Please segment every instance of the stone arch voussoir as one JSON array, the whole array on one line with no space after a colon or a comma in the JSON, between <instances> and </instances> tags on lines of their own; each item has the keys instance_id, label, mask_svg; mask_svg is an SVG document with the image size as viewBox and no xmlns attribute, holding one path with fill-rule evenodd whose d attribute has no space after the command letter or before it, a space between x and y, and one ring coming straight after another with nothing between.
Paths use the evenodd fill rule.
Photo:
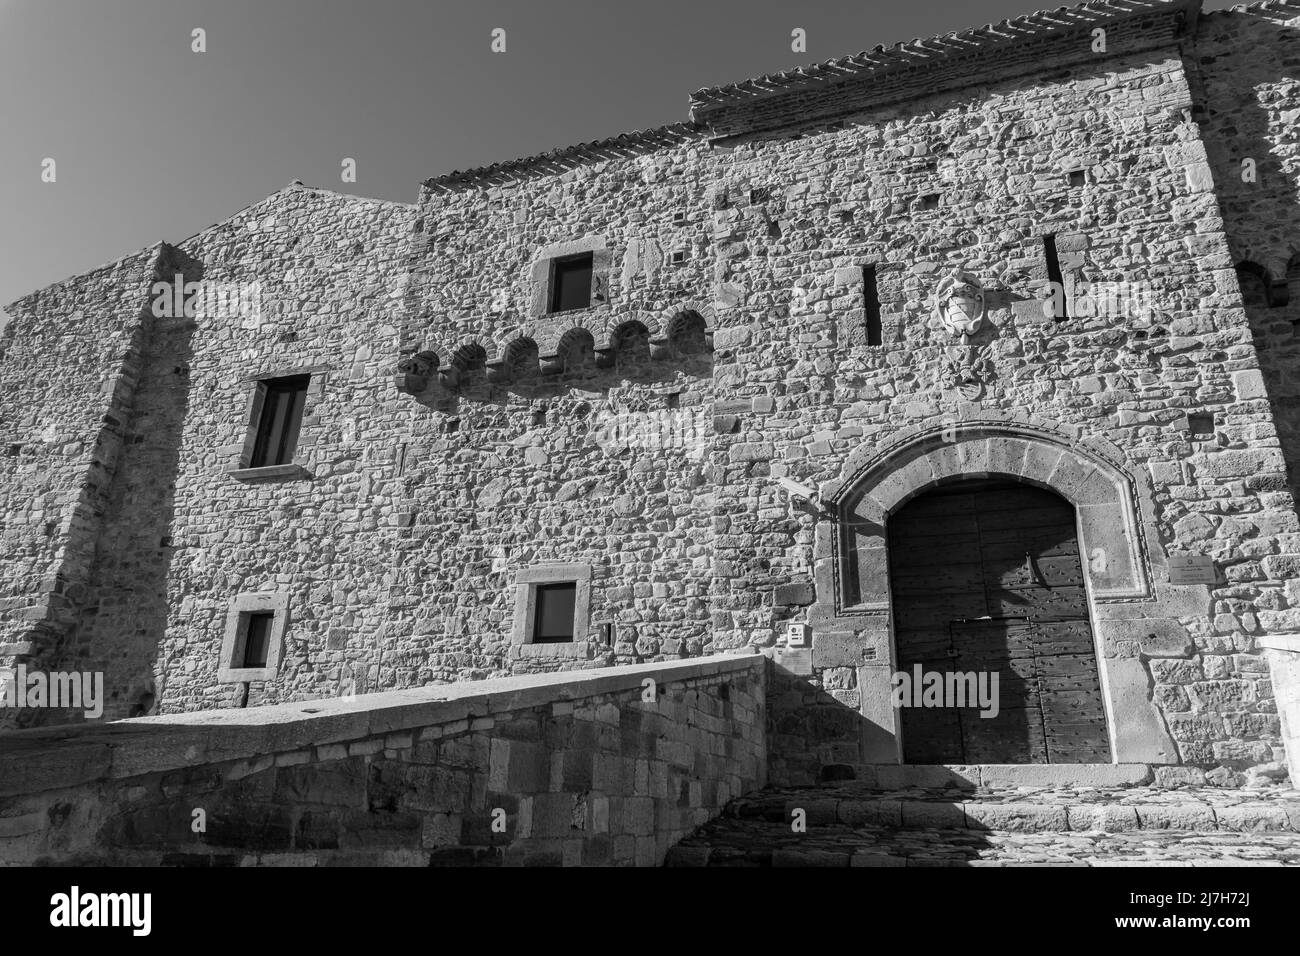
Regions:
<instances>
[{"instance_id":1,"label":"stone arch voussoir","mask_svg":"<svg viewBox=\"0 0 1300 956\"><path fill-rule=\"evenodd\" d=\"M969 479L1001 476L1051 490L1069 501L1076 509L1084 558L1094 599L1132 599L1151 595L1143 516L1138 499L1138 487L1120 459L1111 455L1101 442L1085 443L1058 429L1032 422L1024 415L1021 421L942 420L910 429L906 436L883 449L872 449L850 457L840 478L823 486L822 501L838 514L847 532L840 538L840 548L872 551L886 547L885 529L889 516L913 498L937 486ZM860 594L859 603L888 603L888 593Z\"/></svg>"}]
</instances>

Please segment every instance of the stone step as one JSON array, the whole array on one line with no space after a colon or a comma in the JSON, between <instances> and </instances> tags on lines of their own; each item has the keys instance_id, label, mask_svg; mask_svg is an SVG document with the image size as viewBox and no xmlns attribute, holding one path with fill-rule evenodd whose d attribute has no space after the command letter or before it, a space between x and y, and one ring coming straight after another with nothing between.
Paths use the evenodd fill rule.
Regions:
<instances>
[{"instance_id":1,"label":"stone step","mask_svg":"<svg viewBox=\"0 0 1300 956\"><path fill-rule=\"evenodd\" d=\"M669 850L665 866L721 867L978 866L1300 866L1300 834L1292 832L1233 832L1205 833L1183 830L1111 832L1016 832L945 828L915 829L834 824L810 825L806 833L794 834L788 824L734 817L717 819Z\"/></svg>"},{"instance_id":2,"label":"stone step","mask_svg":"<svg viewBox=\"0 0 1300 956\"><path fill-rule=\"evenodd\" d=\"M1021 787L1090 787L1103 788L1151 785L1158 776L1165 776L1170 768L1155 768L1147 764L1082 764L983 764L961 765L899 764L832 764L822 768L823 782L839 783L851 781L858 785L875 789L894 790L912 787L959 789Z\"/></svg>"},{"instance_id":3,"label":"stone step","mask_svg":"<svg viewBox=\"0 0 1300 956\"><path fill-rule=\"evenodd\" d=\"M886 792L848 782L816 787L769 789L732 800L724 810L723 817L789 825L799 809L808 827L832 825L1017 832L1111 832L1165 830L1207 833L1300 832L1300 792L1280 787L1252 790L1227 790L1211 787L1170 790L1151 788L982 788L971 790L913 788Z\"/></svg>"}]
</instances>

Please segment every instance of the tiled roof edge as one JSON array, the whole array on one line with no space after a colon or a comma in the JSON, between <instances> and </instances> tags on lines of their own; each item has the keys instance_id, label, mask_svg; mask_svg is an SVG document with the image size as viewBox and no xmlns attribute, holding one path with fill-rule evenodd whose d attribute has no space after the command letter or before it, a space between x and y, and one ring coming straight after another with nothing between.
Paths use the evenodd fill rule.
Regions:
<instances>
[{"instance_id":1,"label":"tiled roof edge","mask_svg":"<svg viewBox=\"0 0 1300 956\"><path fill-rule=\"evenodd\" d=\"M690 96L692 121L701 122L711 110L784 93L829 86L856 77L864 78L905 69L936 64L955 53L965 55L984 49L993 49L1025 40L1072 32L1121 19L1144 15L1158 15L1184 11L1194 18L1199 12L1201 0L1092 0L1075 6L1044 10L966 30L906 41L773 74L763 75L732 84L698 90Z\"/></svg>"},{"instance_id":2,"label":"tiled roof edge","mask_svg":"<svg viewBox=\"0 0 1300 956\"><path fill-rule=\"evenodd\" d=\"M525 172L564 172L584 162L637 155L705 138L707 130L695 123L687 122L621 134L613 137L558 148L544 153L480 167L454 171L425 180L423 186L445 192L470 183L487 184L504 183Z\"/></svg>"}]
</instances>

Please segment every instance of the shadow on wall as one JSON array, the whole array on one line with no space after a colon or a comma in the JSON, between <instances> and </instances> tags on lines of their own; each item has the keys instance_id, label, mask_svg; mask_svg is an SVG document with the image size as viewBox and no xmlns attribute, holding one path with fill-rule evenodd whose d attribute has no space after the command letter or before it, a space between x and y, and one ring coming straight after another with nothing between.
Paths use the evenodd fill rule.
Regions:
<instances>
[{"instance_id":1,"label":"shadow on wall","mask_svg":"<svg viewBox=\"0 0 1300 956\"><path fill-rule=\"evenodd\" d=\"M883 730L803 677L770 662L768 666L768 790L734 802L727 810L727 817L760 820L773 826L759 830L731 825L727 819L707 826L696 836L710 847L710 865L828 865L842 857L856 865L911 866L913 857L950 866L968 865L993 845L984 833L994 828L967 819L962 802L975 787L970 778L941 767L928 768L925 792L917 790L901 802L897 793L873 790L870 782L858 782L854 764L862 764L864 754L892 744ZM794 831L792 810L804 809L807 832ZM918 838L917 827L924 828L925 835ZM782 789L814 786L813 790Z\"/></svg>"},{"instance_id":2,"label":"shadow on wall","mask_svg":"<svg viewBox=\"0 0 1300 956\"><path fill-rule=\"evenodd\" d=\"M1280 17L1300 17L1300 2L1273 4L1268 11L1236 9L1207 15L1201 26L1197 55L1204 97L1196 116L1204 137L1247 315L1263 374L1266 394L1241 394L1240 400L1266 399L1271 406L1289 477L1289 488L1258 487L1262 491L1288 491L1300 499L1300 313L1300 163L1300 146L1284 130L1295 127L1289 113L1300 108L1300 98L1295 91L1299 70L1286 66L1300 42L1300 30L1279 24Z\"/></svg>"},{"instance_id":3,"label":"shadow on wall","mask_svg":"<svg viewBox=\"0 0 1300 956\"><path fill-rule=\"evenodd\" d=\"M92 602L79 616L58 663L58 669L104 672L104 721L152 714L161 689L155 686L155 670L168 624L167 580L177 547L172 537L176 481L184 423L189 406L189 376L195 326L205 319L148 315L144 362L128 418L123 424L123 453L108 493L104 520L96 541L91 578ZM171 283L178 273L186 284L203 280L203 265L171 248L160 263L157 281Z\"/></svg>"}]
</instances>

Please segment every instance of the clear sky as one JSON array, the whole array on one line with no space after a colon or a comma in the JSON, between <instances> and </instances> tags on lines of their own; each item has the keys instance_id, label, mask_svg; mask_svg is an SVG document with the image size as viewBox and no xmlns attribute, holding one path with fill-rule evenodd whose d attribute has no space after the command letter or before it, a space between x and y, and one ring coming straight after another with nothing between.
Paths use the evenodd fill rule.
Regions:
<instances>
[{"instance_id":1,"label":"clear sky","mask_svg":"<svg viewBox=\"0 0 1300 956\"><path fill-rule=\"evenodd\" d=\"M450 170L515 158L563 145L685 120L689 92L903 40L981 25L1049 6L1026 0L445 0L0 0L0 304L163 239L177 242L295 180L352 193L413 203L421 180ZM358 164L355 184L339 181L345 156ZM791 30L806 30L807 53L791 51ZM491 31L506 30L506 53L491 52ZM207 52L191 51L193 29L205 29ZM43 159L55 159L56 182L41 182Z\"/></svg>"}]
</instances>

